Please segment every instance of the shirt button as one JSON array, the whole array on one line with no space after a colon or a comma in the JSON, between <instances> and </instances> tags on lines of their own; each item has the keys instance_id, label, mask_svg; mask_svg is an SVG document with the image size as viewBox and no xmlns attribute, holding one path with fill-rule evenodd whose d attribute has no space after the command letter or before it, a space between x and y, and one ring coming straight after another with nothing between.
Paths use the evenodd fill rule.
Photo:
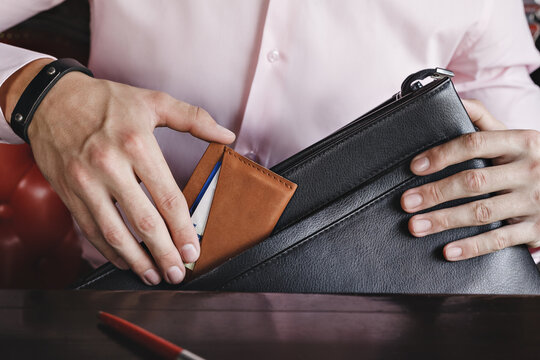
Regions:
<instances>
[{"instance_id":1,"label":"shirt button","mask_svg":"<svg viewBox=\"0 0 540 360\"><path fill-rule=\"evenodd\" d=\"M250 151L246 153L245 152L244 156L249 159L255 162L259 162L259 158L255 152L254 151Z\"/></svg>"},{"instance_id":2,"label":"shirt button","mask_svg":"<svg viewBox=\"0 0 540 360\"><path fill-rule=\"evenodd\" d=\"M275 49L269 52L268 52L267 56L267 60L271 63L273 63L279 60L280 58L280 54L278 50Z\"/></svg>"}]
</instances>

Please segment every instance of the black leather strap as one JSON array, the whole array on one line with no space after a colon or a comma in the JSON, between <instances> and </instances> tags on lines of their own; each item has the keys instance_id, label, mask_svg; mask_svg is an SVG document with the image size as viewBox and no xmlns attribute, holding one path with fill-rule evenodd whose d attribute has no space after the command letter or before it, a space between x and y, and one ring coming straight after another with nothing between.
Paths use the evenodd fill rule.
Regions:
<instances>
[{"instance_id":1,"label":"black leather strap","mask_svg":"<svg viewBox=\"0 0 540 360\"><path fill-rule=\"evenodd\" d=\"M92 72L77 61L73 59L65 58L67 59L59 59L45 66L30 83L23 92L14 109L11 116L11 126L15 133L28 143L30 143L27 132L35 112L45 96L56 83L66 74L72 71L79 71L93 77Z\"/></svg>"}]
</instances>

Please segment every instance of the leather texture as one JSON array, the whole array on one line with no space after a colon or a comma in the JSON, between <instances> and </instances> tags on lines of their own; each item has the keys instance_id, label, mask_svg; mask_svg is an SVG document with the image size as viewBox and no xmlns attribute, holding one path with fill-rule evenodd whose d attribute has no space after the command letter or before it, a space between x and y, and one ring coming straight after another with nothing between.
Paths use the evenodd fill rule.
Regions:
<instances>
[{"instance_id":1,"label":"leather texture","mask_svg":"<svg viewBox=\"0 0 540 360\"><path fill-rule=\"evenodd\" d=\"M499 227L501 223L451 230L417 239L408 233L407 222L411 215L400 209L400 196L405 190L467 169L484 167L488 163L477 159L450 167L430 176L418 177L409 172L409 163L415 155L435 145L475 130L449 78L435 81L396 101L389 101L326 138L272 168L277 173L298 184L298 188L270 237L206 273L180 286L160 285L154 288L167 289L319 293L466 294L540 294L540 275L526 247L520 246L461 262L446 262L442 256L442 249L447 243ZM149 289L131 273L115 270L110 265L99 269L91 276L78 284L76 288L113 289ZM453 206L473 199L449 202L443 206Z\"/></svg>"},{"instance_id":2,"label":"leather texture","mask_svg":"<svg viewBox=\"0 0 540 360\"><path fill-rule=\"evenodd\" d=\"M207 224L201 242L201 254L190 276L197 276L204 273L256 244L270 235L282 213L295 191L296 185L235 152L231 149L223 145L211 143L203 156L184 190L187 201L190 208L216 163L222 160L221 168L211 208L208 217Z\"/></svg>"}]
</instances>

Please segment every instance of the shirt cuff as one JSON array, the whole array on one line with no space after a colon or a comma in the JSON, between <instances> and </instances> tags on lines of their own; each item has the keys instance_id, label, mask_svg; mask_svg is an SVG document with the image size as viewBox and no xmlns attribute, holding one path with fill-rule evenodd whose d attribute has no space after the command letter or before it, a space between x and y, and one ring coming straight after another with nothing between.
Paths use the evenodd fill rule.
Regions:
<instances>
[{"instance_id":1,"label":"shirt cuff","mask_svg":"<svg viewBox=\"0 0 540 360\"><path fill-rule=\"evenodd\" d=\"M31 62L38 59L45 58L56 59L49 55L43 54L9 45L5 44L0 44L0 59L2 59L0 63L0 86L14 73L21 68ZM15 134L6 120L2 110L0 113L0 143L7 143L16 144L24 142L19 136Z\"/></svg>"}]
</instances>

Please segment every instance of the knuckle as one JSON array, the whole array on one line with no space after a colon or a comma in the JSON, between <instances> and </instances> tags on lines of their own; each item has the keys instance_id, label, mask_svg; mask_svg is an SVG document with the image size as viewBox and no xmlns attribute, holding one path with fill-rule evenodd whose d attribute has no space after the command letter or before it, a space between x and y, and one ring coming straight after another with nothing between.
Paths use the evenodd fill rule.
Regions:
<instances>
[{"instance_id":1,"label":"knuckle","mask_svg":"<svg viewBox=\"0 0 540 360\"><path fill-rule=\"evenodd\" d=\"M470 133L463 136L463 140L465 148L470 151L474 153L478 152L479 150L483 148L485 141L485 139L483 135L477 132L472 132L474 133Z\"/></svg>"},{"instance_id":2,"label":"knuckle","mask_svg":"<svg viewBox=\"0 0 540 360\"><path fill-rule=\"evenodd\" d=\"M196 119L199 120L203 119L205 120L209 120L213 121L213 119L209 113L204 109L200 107L197 107L196 112Z\"/></svg>"},{"instance_id":3,"label":"knuckle","mask_svg":"<svg viewBox=\"0 0 540 360\"><path fill-rule=\"evenodd\" d=\"M495 251L504 249L512 245L509 240L509 239L506 235L501 232L495 232L494 237L494 249Z\"/></svg>"},{"instance_id":4,"label":"knuckle","mask_svg":"<svg viewBox=\"0 0 540 360\"><path fill-rule=\"evenodd\" d=\"M540 132L536 130L526 130L524 133L524 139L526 148L535 152L537 152L540 148Z\"/></svg>"},{"instance_id":5,"label":"knuckle","mask_svg":"<svg viewBox=\"0 0 540 360\"><path fill-rule=\"evenodd\" d=\"M447 152L443 150L443 146L438 146L433 148L427 153L428 157L433 165L440 167L444 167L445 164L447 164L448 156Z\"/></svg>"},{"instance_id":6,"label":"knuckle","mask_svg":"<svg viewBox=\"0 0 540 360\"><path fill-rule=\"evenodd\" d=\"M153 254L155 259L158 263L168 267L169 264L176 264L182 261L179 253L177 249L173 247L172 248L168 248L163 250L161 253Z\"/></svg>"},{"instance_id":7,"label":"knuckle","mask_svg":"<svg viewBox=\"0 0 540 360\"><path fill-rule=\"evenodd\" d=\"M191 124L192 122L192 124L196 123L200 115L202 115L202 111L205 111L198 106L190 105L189 104L188 113L188 118Z\"/></svg>"},{"instance_id":8,"label":"knuckle","mask_svg":"<svg viewBox=\"0 0 540 360\"><path fill-rule=\"evenodd\" d=\"M152 267L152 265L141 255L130 261L126 261L133 272L137 274L142 277L145 271Z\"/></svg>"},{"instance_id":9,"label":"knuckle","mask_svg":"<svg viewBox=\"0 0 540 360\"><path fill-rule=\"evenodd\" d=\"M107 174L115 174L117 170L116 161L116 156L115 152L112 147L108 146L102 146L94 145L89 149L89 153L90 161L91 165Z\"/></svg>"},{"instance_id":10,"label":"knuckle","mask_svg":"<svg viewBox=\"0 0 540 360\"><path fill-rule=\"evenodd\" d=\"M109 245L114 248L119 248L123 245L124 241L123 232L120 228L116 227L110 227L112 228L105 229L103 232L103 236Z\"/></svg>"},{"instance_id":11,"label":"knuckle","mask_svg":"<svg viewBox=\"0 0 540 360\"><path fill-rule=\"evenodd\" d=\"M175 210L179 206L181 199L179 194L175 192L171 192L173 193L164 194L166 195L162 196L158 203L160 208L165 211L167 212L171 212Z\"/></svg>"},{"instance_id":12,"label":"knuckle","mask_svg":"<svg viewBox=\"0 0 540 360\"><path fill-rule=\"evenodd\" d=\"M173 97L164 92L160 91L151 91L149 94L149 98L152 103L161 105L162 104L166 104L170 102L172 98Z\"/></svg>"},{"instance_id":13,"label":"knuckle","mask_svg":"<svg viewBox=\"0 0 540 360\"><path fill-rule=\"evenodd\" d=\"M80 188L86 188L90 182L90 175L88 171L87 171L82 163L76 160L70 160L66 165L66 172L73 183Z\"/></svg>"},{"instance_id":14,"label":"knuckle","mask_svg":"<svg viewBox=\"0 0 540 360\"><path fill-rule=\"evenodd\" d=\"M537 219L533 224L533 232L537 235L539 235L540 233L540 219ZM537 240L540 244L540 239L538 240Z\"/></svg>"},{"instance_id":15,"label":"knuckle","mask_svg":"<svg viewBox=\"0 0 540 360\"><path fill-rule=\"evenodd\" d=\"M143 136L139 133L134 131L128 131L122 134L122 146L125 152L133 158L139 158L143 156L146 152L146 148L145 143Z\"/></svg>"},{"instance_id":16,"label":"knuckle","mask_svg":"<svg viewBox=\"0 0 540 360\"><path fill-rule=\"evenodd\" d=\"M176 243L187 243L196 239L196 234L195 229L191 221L182 221L177 227L171 230L171 235Z\"/></svg>"},{"instance_id":17,"label":"knuckle","mask_svg":"<svg viewBox=\"0 0 540 360\"><path fill-rule=\"evenodd\" d=\"M475 240L471 242L470 250L471 254L470 258L471 257L476 257L481 255L480 248L478 240Z\"/></svg>"},{"instance_id":18,"label":"knuckle","mask_svg":"<svg viewBox=\"0 0 540 360\"><path fill-rule=\"evenodd\" d=\"M478 106L482 108L485 108L484 104L479 100L477 99L467 99L467 101L473 103Z\"/></svg>"},{"instance_id":19,"label":"knuckle","mask_svg":"<svg viewBox=\"0 0 540 360\"><path fill-rule=\"evenodd\" d=\"M440 187L437 183L433 183L428 185L427 186L427 192L434 203L441 203L445 201L444 196Z\"/></svg>"},{"instance_id":20,"label":"knuckle","mask_svg":"<svg viewBox=\"0 0 540 360\"><path fill-rule=\"evenodd\" d=\"M471 170L465 172L464 181L465 179L465 187L469 192L476 193L480 192L484 188L487 183L486 175L484 171L478 170Z\"/></svg>"},{"instance_id":21,"label":"knuckle","mask_svg":"<svg viewBox=\"0 0 540 360\"><path fill-rule=\"evenodd\" d=\"M145 215L140 217L140 218L135 221L135 226L138 231L142 234L144 234L148 235L154 233L157 228L159 224L159 220L157 215L153 214L148 214L150 215Z\"/></svg>"},{"instance_id":22,"label":"knuckle","mask_svg":"<svg viewBox=\"0 0 540 360\"><path fill-rule=\"evenodd\" d=\"M95 239L101 238L102 236L101 232L94 226L84 223L78 219L77 218L77 223L82 232L87 239L91 241Z\"/></svg>"},{"instance_id":23,"label":"knuckle","mask_svg":"<svg viewBox=\"0 0 540 360\"><path fill-rule=\"evenodd\" d=\"M193 105L189 105L188 114L188 119L190 120L191 126L202 123L207 125L215 122L214 120L208 112L204 109L198 106Z\"/></svg>"},{"instance_id":24,"label":"knuckle","mask_svg":"<svg viewBox=\"0 0 540 360\"><path fill-rule=\"evenodd\" d=\"M533 159L529 164L529 173L532 178L536 180L537 179L540 177L540 159Z\"/></svg>"},{"instance_id":25,"label":"knuckle","mask_svg":"<svg viewBox=\"0 0 540 360\"><path fill-rule=\"evenodd\" d=\"M451 229L452 225L450 220L451 218L444 209L443 211L435 212L433 215L432 221L434 222L434 226L441 230Z\"/></svg>"},{"instance_id":26,"label":"knuckle","mask_svg":"<svg viewBox=\"0 0 540 360\"><path fill-rule=\"evenodd\" d=\"M480 203L474 205L473 210L474 208L474 217L477 222L477 223L484 224L490 223L492 218L492 210L484 203L480 202Z\"/></svg>"},{"instance_id":27,"label":"knuckle","mask_svg":"<svg viewBox=\"0 0 540 360\"><path fill-rule=\"evenodd\" d=\"M536 187L533 191L531 196L532 198L533 203L538 206L540 206L540 187Z\"/></svg>"}]
</instances>

